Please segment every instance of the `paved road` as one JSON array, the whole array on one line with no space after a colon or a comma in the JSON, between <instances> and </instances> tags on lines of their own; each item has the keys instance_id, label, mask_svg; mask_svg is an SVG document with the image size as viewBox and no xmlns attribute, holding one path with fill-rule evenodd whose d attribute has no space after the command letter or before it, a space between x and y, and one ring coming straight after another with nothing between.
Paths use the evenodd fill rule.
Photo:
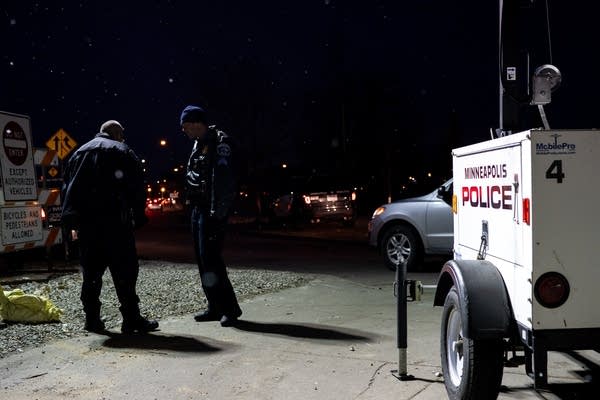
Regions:
<instances>
[{"instance_id":1,"label":"paved road","mask_svg":"<svg viewBox=\"0 0 600 400\"><path fill-rule=\"evenodd\" d=\"M344 277L358 276L366 279L372 275L385 277L391 281L394 277L393 273L385 269L378 253L367 245L366 219L361 219L356 227L350 228L332 224L311 225L301 228L264 227L259 230L250 226L230 225L225 243L224 258L229 266L239 268L260 268L312 273L324 273ZM151 222L137 234L137 246L140 257L148 259L160 259L178 262L195 262L188 223L184 216L165 213L156 213L151 216ZM428 282L433 284L445 258L426 258L423 268L429 275Z\"/></svg>"}]
</instances>

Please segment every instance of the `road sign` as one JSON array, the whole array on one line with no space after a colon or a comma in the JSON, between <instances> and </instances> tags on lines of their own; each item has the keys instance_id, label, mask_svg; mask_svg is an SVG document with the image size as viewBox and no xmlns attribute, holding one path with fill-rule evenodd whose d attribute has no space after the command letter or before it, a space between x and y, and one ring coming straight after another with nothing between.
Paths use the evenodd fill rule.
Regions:
<instances>
[{"instance_id":1,"label":"road sign","mask_svg":"<svg viewBox=\"0 0 600 400\"><path fill-rule=\"evenodd\" d=\"M54 178L58 175L59 171L54 167L52 167L48 169L48 172L47 172L50 177Z\"/></svg>"},{"instance_id":2,"label":"road sign","mask_svg":"<svg viewBox=\"0 0 600 400\"><path fill-rule=\"evenodd\" d=\"M41 206L18 206L16 207L5 207L0 214L0 227L2 244L7 245L25 242L33 242L43 239L43 229L41 215Z\"/></svg>"},{"instance_id":3,"label":"road sign","mask_svg":"<svg viewBox=\"0 0 600 400\"><path fill-rule=\"evenodd\" d=\"M67 134L67 132L62 129L60 129L46 142L46 146L51 150L56 151L58 156L61 160L65 158L77 145L76 141Z\"/></svg>"},{"instance_id":4,"label":"road sign","mask_svg":"<svg viewBox=\"0 0 600 400\"><path fill-rule=\"evenodd\" d=\"M36 200L37 196L37 190L35 172L32 151L29 117L4 112L0 112L0 156L2 175L2 188L5 201L19 201Z\"/></svg>"}]
</instances>

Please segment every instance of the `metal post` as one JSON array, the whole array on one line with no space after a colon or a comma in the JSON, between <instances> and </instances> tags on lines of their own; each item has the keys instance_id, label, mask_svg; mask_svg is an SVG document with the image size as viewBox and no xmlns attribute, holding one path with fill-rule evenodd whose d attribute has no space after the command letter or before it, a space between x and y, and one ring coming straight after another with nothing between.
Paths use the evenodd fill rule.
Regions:
<instances>
[{"instance_id":1,"label":"metal post","mask_svg":"<svg viewBox=\"0 0 600 400\"><path fill-rule=\"evenodd\" d=\"M397 293L397 345L399 352L397 376L396 377L402 381L414 379L414 376L407 374L407 293L406 286L407 264L406 259L396 267L396 280L395 285Z\"/></svg>"}]
</instances>

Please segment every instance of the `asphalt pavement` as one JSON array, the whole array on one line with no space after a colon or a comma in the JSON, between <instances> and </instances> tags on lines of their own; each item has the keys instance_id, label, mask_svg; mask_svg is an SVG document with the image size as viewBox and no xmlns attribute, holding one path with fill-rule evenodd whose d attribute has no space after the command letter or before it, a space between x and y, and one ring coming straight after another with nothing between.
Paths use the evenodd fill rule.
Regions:
<instances>
[{"instance_id":1,"label":"asphalt pavement","mask_svg":"<svg viewBox=\"0 0 600 400\"><path fill-rule=\"evenodd\" d=\"M393 292L391 274L383 268L372 274L348 279L327 274L317 274L307 285L249 299L241 304L244 312L240 326L224 329L218 322L196 323L191 315L160 320L161 330L150 334L127 336L112 331L108 336L92 334L30 349L0 360L0 399L202 399L395 399L439 400L447 398L440 367L439 340L441 309L432 306L436 274L410 274L408 278L422 280L426 286L421 302L408 302L408 373L414 376L414 381L400 381L393 375L398 366L396 302ZM596 353L561 354L551 352L549 366L550 390L535 392L523 368L505 368L500 399L596 399L599 360Z\"/></svg>"}]
</instances>

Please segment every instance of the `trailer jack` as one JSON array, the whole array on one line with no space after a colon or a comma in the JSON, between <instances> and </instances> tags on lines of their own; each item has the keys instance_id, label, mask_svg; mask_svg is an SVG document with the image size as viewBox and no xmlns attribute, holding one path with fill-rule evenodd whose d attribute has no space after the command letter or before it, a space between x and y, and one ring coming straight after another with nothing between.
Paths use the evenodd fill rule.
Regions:
<instances>
[{"instance_id":1,"label":"trailer jack","mask_svg":"<svg viewBox=\"0 0 600 400\"><path fill-rule=\"evenodd\" d=\"M407 270L407 266L406 261L397 265L396 272L396 278L394 284L394 295L397 299L397 346L399 351L398 360L398 369L390 371L396 378L402 381L414 380L414 376L407 373L407 301L420 301L423 290L422 282L415 280L406 280Z\"/></svg>"}]
</instances>

